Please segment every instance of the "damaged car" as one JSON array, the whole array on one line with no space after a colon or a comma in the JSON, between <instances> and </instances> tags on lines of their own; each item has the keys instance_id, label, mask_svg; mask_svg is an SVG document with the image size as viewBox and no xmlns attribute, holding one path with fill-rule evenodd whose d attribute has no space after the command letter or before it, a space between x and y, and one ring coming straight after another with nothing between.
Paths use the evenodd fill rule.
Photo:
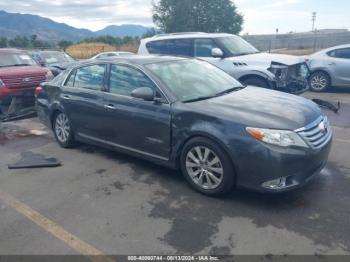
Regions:
<instances>
[{"instance_id":1,"label":"damaged car","mask_svg":"<svg viewBox=\"0 0 350 262\"><path fill-rule=\"evenodd\" d=\"M71 147L78 141L94 144L151 161L169 167L179 169L192 187L204 194L215 196L230 192L235 187L242 187L264 192L280 192L294 189L305 185L323 169L327 161L332 142L332 129L327 118L316 104L302 97L257 87L246 87L222 70L205 61L177 57L155 56L132 56L128 57L85 62L64 72L53 80L36 89L38 117L51 128L59 145L65 148Z\"/></svg>"},{"instance_id":2,"label":"damaged car","mask_svg":"<svg viewBox=\"0 0 350 262\"><path fill-rule=\"evenodd\" d=\"M217 33L176 33L170 34L157 35L151 38L147 38L142 40L137 54L147 54L170 55L192 57L204 60L222 69L245 85L250 85L287 92L295 94L300 94L308 91L308 82L309 70L305 58L289 55L273 54L260 52L254 47L239 36L229 34Z\"/></svg>"},{"instance_id":3,"label":"damaged car","mask_svg":"<svg viewBox=\"0 0 350 262\"><path fill-rule=\"evenodd\" d=\"M33 59L40 65L47 68L52 72L54 76L56 76L60 73L65 70L72 65L76 63L76 60L63 51L51 50L45 50L41 51L31 51L30 53Z\"/></svg>"},{"instance_id":4,"label":"damaged car","mask_svg":"<svg viewBox=\"0 0 350 262\"><path fill-rule=\"evenodd\" d=\"M35 89L41 83L52 79L53 77L52 73L48 69L40 67L30 56L27 52L16 49L0 49L0 120L6 120L23 116L34 112L35 99L34 95Z\"/></svg>"}]
</instances>

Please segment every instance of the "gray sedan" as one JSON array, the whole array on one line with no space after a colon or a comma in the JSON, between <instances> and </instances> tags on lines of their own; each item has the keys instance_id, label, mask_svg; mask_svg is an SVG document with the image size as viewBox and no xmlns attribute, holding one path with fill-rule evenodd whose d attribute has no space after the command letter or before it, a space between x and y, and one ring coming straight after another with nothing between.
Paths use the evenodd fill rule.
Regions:
<instances>
[{"instance_id":1,"label":"gray sedan","mask_svg":"<svg viewBox=\"0 0 350 262\"><path fill-rule=\"evenodd\" d=\"M308 64L312 73L309 80L310 84L310 90L317 92L322 92L332 86L343 87L350 87L350 44L338 46L323 50L312 55L308 59Z\"/></svg>"},{"instance_id":2,"label":"gray sedan","mask_svg":"<svg viewBox=\"0 0 350 262\"><path fill-rule=\"evenodd\" d=\"M280 92L253 87L245 87L225 72L204 61L170 57L150 57L131 56L129 57L95 61L83 63L62 74L51 82L44 84L36 90L38 116L53 129L57 142L63 147L72 147L76 140L102 146L149 160L153 162L173 168L179 168L191 186L202 193L214 196L229 192L235 186L248 188L260 191L279 192L299 187L305 184L325 166L331 146L332 130L328 121L316 104L304 98Z\"/></svg>"}]
</instances>

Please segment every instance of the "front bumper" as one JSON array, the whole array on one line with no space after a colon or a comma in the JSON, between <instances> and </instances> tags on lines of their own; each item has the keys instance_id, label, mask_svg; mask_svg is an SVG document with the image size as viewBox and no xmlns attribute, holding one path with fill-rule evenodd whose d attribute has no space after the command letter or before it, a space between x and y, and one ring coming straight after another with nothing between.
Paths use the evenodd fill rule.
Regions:
<instances>
[{"instance_id":1,"label":"front bumper","mask_svg":"<svg viewBox=\"0 0 350 262\"><path fill-rule=\"evenodd\" d=\"M237 172L236 183L238 187L242 187L261 192L283 192L295 189L303 186L307 183L314 177L318 175L324 167L326 165L331 148L332 140L331 136L329 140L321 149L303 148L283 148L276 146L264 144L257 141L255 145L246 153L241 153L237 162L236 160ZM268 188L265 183L281 178L285 179L285 184L281 187Z\"/></svg>"},{"instance_id":2,"label":"front bumper","mask_svg":"<svg viewBox=\"0 0 350 262\"><path fill-rule=\"evenodd\" d=\"M308 79L310 72L309 68L306 63L302 63L288 66L287 71L277 71L280 70L272 67L268 70L273 73L276 77L276 88L277 90L298 95L303 93L309 90L309 86Z\"/></svg>"}]
</instances>

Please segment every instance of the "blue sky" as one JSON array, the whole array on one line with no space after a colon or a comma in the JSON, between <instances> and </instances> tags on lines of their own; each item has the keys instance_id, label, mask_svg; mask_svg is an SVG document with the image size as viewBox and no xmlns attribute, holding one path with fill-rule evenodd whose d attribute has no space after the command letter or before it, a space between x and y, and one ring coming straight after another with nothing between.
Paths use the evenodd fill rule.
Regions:
<instances>
[{"instance_id":1,"label":"blue sky","mask_svg":"<svg viewBox=\"0 0 350 262\"><path fill-rule=\"evenodd\" d=\"M292 31L302 32L311 30L311 13L316 10L317 14L316 29L333 28L341 28L350 29L350 0L238 0L234 0L234 2L245 18L244 28L243 33L256 34L261 34L274 33L277 27L280 33L284 33ZM135 24L152 25L151 12L151 4L152 0L45 0L0 0L0 10L11 12L28 13L35 14L50 18L56 21L66 23L79 28L87 28L93 30L98 30L108 25L128 23Z\"/></svg>"}]
</instances>

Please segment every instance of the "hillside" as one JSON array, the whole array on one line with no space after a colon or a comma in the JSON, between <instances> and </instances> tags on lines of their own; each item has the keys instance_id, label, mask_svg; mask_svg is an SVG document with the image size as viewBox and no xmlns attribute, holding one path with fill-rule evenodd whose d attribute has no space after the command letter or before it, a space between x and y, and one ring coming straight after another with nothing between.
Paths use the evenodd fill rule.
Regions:
<instances>
[{"instance_id":1,"label":"hillside","mask_svg":"<svg viewBox=\"0 0 350 262\"><path fill-rule=\"evenodd\" d=\"M107 35L123 37L126 36L133 36L131 37L141 36L147 32L150 28L145 27L140 25L112 25L100 30L95 32L95 34L100 35Z\"/></svg>"},{"instance_id":2,"label":"hillside","mask_svg":"<svg viewBox=\"0 0 350 262\"><path fill-rule=\"evenodd\" d=\"M47 41L54 41L63 40L78 41L84 38L103 35L120 36L118 37L127 36L142 36L149 28L139 25L122 25L118 26L112 25L96 32L91 31L87 29L79 29L63 23L59 23L47 18L39 17L41 16L27 14L9 13L0 10L0 37L12 38L16 36L26 36L37 35L39 39Z\"/></svg>"}]
</instances>

